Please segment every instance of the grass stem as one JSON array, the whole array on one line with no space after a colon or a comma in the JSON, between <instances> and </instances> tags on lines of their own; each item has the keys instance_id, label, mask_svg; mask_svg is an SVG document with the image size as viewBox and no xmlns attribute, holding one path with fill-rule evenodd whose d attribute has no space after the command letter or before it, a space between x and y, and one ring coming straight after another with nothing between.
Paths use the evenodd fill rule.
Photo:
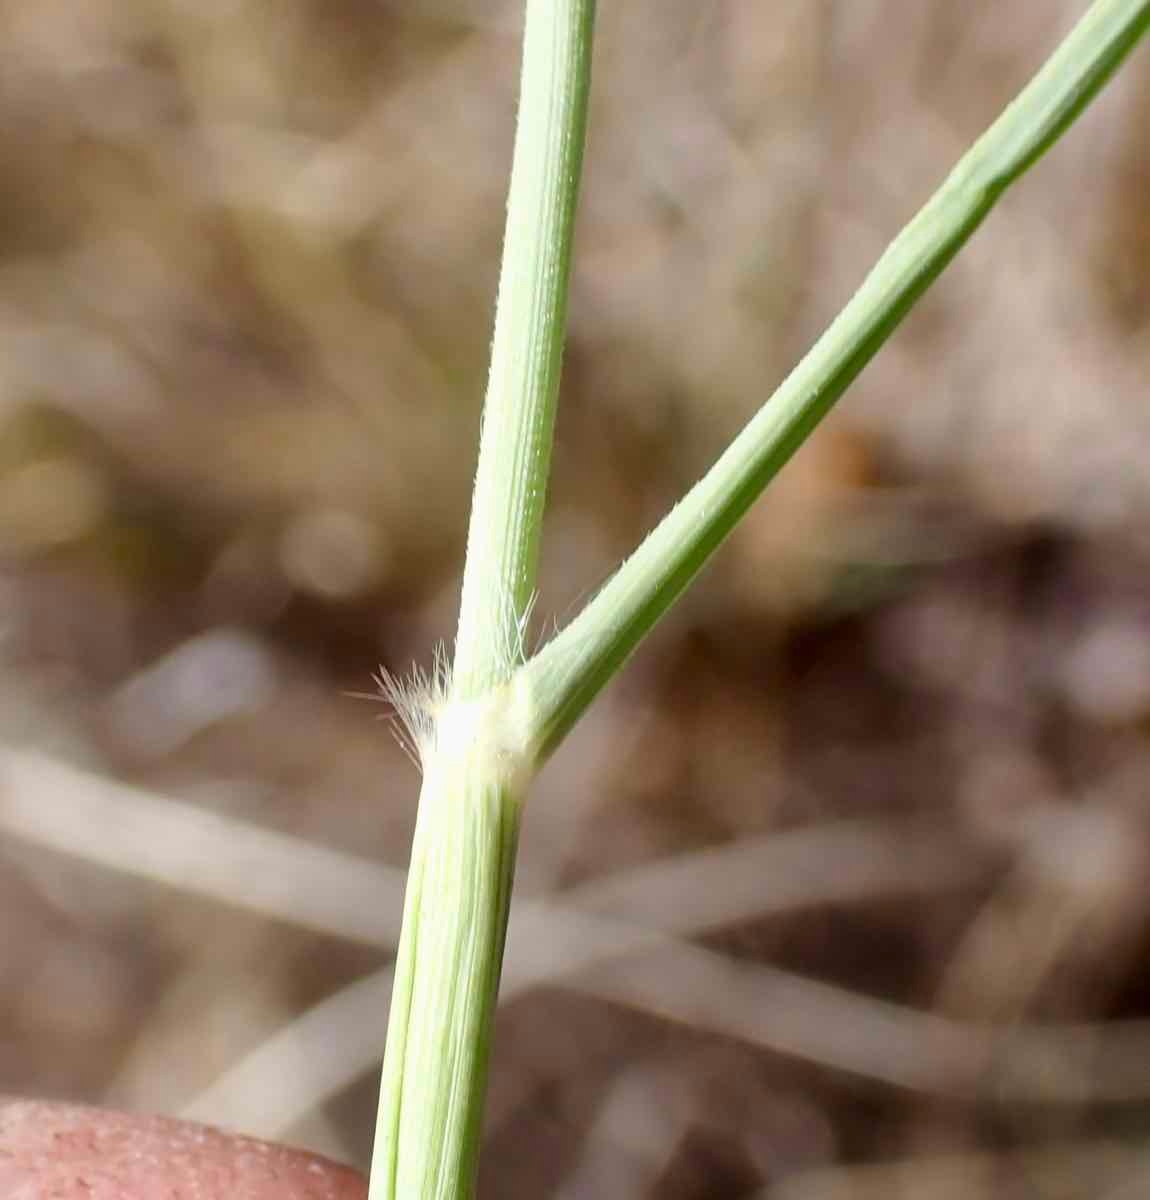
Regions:
<instances>
[{"instance_id":1,"label":"grass stem","mask_svg":"<svg viewBox=\"0 0 1150 1200\"><path fill-rule=\"evenodd\" d=\"M1003 193L1062 135L1122 62L1150 25L1150 0L1097 0L1029 84L960 161L941 187L891 244L838 317L705 476L658 525L590 603L525 667L520 685L532 698L532 742L537 757L546 757L710 557L778 471L805 440L993 208Z\"/></svg>"},{"instance_id":2,"label":"grass stem","mask_svg":"<svg viewBox=\"0 0 1150 1200\"><path fill-rule=\"evenodd\" d=\"M393 990L370 1186L370 1200L456 1200L473 1194L490 1039L509 907L521 803L527 783L526 760L505 685L520 663L523 630L532 597L562 356L573 221L585 134L595 0L527 0L520 101L488 388L485 403L453 669L430 692L407 700L424 773Z\"/></svg>"},{"instance_id":3,"label":"grass stem","mask_svg":"<svg viewBox=\"0 0 1150 1200\"><path fill-rule=\"evenodd\" d=\"M533 590L562 353L572 228L585 132L594 0L527 0L521 96L489 385L486 398L453 671L412 707L424 774L395 975L370 1191L371 1200L458 1200L472 1195L489 1047L507 921L521 804L531 775L691 580L776 473L801 444L989 213L1004 191L1069 127L1150 25L1150 0L1098 0L1025 90L981 138L885 253L841 314L713 467L638 548L583 612L530 662L522 663L522 636Z\"/></svg>"}]
</instances>

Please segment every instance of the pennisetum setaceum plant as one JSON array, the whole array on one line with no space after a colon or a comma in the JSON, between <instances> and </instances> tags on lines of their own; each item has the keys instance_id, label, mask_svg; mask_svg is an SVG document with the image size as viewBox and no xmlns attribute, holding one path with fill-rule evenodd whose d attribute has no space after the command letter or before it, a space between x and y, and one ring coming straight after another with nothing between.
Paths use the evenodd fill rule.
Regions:
<instances>
[{"instance_id":1,"label":"pennisetum setaceum plant","mask_svg":"<svg viewBox=\"0 0 1150 1200\"><path fill-rule=\"evenodd\" d=\"M1097 0L1030 83L965 155L940 188L893 242L838 317L704 477L688 492L574 620L530 659L524 653L524 633L532 598L561 364L573 222L583 154L595 0L527 0L519 111L488 389L486 395L454 659L428 686L387 685L418 746L423 775L383 1068L369 1200L444 1200L470 1196L474 1187L489 1052L522 808L535 772L781 468L992 209L999 198L1070 126L1150 26L1150 0Z\"/></svg>"}]
</instances>

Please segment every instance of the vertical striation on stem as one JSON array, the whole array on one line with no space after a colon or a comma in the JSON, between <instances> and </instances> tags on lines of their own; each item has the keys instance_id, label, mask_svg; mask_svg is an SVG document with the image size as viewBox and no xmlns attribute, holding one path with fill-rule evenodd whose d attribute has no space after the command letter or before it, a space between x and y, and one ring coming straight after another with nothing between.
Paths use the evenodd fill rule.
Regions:
<instances>
[{"instance_id":1,"label":"vertical striation on stem","mask_svg":"<svg viewBox=\"0 0 1150 1200\"><path fill-rule=\"evenodd\" d=\"M518 662L518 649L533 590L562 358L573 225L585 136L594 0L527 0L519 112L491 358L466 555L453 677L455 694L473 697L506 680Z\"/></svg>"},{"instance_id":2,"label":"vertical striation on stem","mask_svg":"<svg viewBox=\"0 0 1150 1200\"><path fill-rule=\"evenodd\" d=\"M489 1050L511 892L521 804L531 771L511 677L521 661L521 643L533 592L562 356L573 223L585 134L595 0L527 0L520 99L488 388L485 401L453 669L418 721L423 777L384 1057L370 1200L464 1200L474 1187Z\"/></svg>"}]
</instances>

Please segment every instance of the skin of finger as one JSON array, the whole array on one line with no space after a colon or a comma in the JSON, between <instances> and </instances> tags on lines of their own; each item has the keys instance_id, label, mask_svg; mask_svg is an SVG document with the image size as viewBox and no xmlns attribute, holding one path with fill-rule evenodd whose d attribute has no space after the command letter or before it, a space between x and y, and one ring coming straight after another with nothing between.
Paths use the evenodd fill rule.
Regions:
<instances>
[{"instance_id":1,"label":"skin of finger","mask_svg":"<svg viewBox=\"0 0 1150 1200\"><path fill-rule=\"evenodd\" d=\"M316 1155L223 1132L199 1124L62 1104L0 1098L0 1196L7 1200L183 1200L366 1200L367 1182L357 1172Z\"/></svg>"}]
</instances>

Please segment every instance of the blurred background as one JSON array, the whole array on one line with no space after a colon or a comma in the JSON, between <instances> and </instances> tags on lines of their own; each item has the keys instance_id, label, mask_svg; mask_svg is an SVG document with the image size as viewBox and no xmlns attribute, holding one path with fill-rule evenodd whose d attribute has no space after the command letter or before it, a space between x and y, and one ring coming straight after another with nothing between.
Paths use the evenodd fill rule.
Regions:
<instances>
[{"instance_id":1,"label":"blurred background","mask_svg":"<svg viewBox=\"0 0 1150 1200\"><path fill-rule=\"evenodd\" d=\"M0 1090L194 1116L368 1164L389 976L418 781L373 695L376 669L403 673L452 636L517 96L519 0L5 0L0 28ZM1011 195L547 768L528 811L492 1075L482 1193L502 1197L824 1200L1133 1197L1150 1191L1150 419L1145 398L1150 361L1150 58L1143 50L1064 143ZM1085 0L1005 5L986 0L602 0L564 387L537 615L540 635L569 616L768 395L947 169L1085 9Z\"/></svg>"}]
</instances>

